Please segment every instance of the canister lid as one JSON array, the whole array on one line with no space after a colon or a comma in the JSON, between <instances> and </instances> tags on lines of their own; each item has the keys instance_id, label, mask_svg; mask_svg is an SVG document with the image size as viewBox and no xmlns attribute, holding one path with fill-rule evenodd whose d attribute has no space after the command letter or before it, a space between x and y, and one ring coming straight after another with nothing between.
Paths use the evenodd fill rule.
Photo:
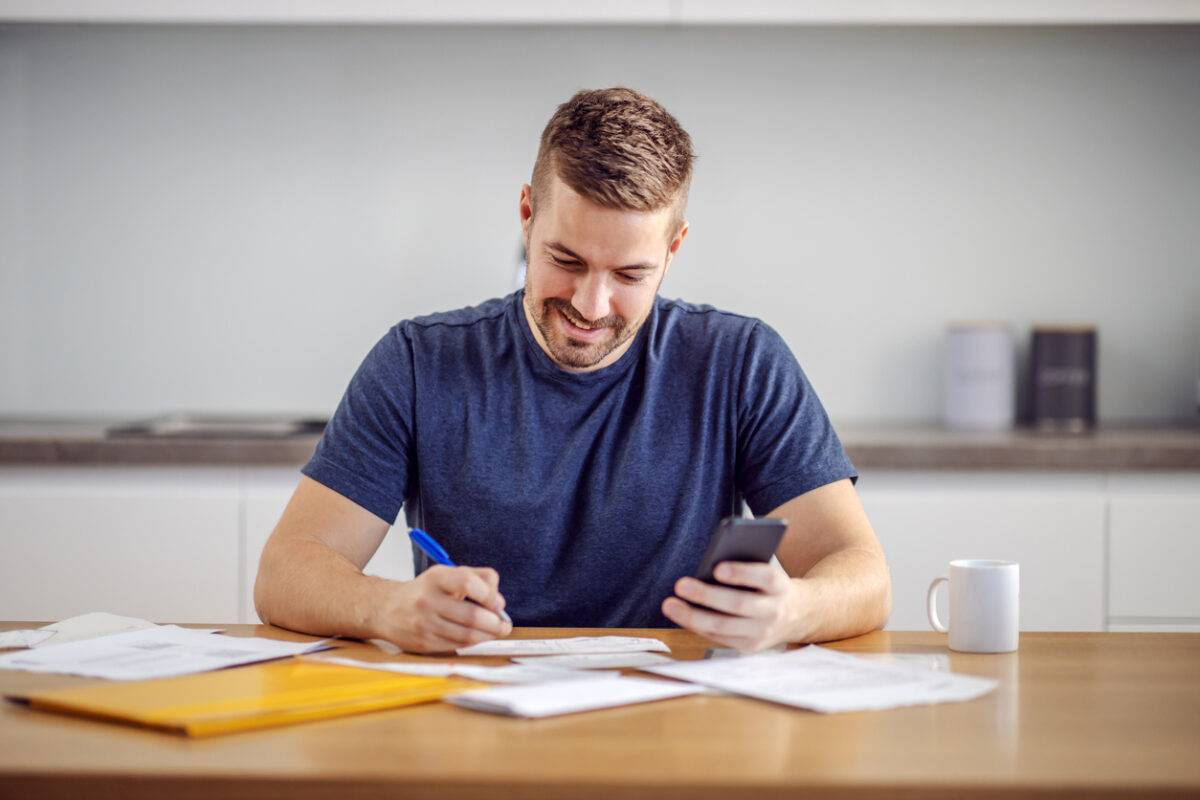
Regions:
<instances>
[{"instance_id":1,"label":"canister lid","mask_svg":"<svg viewBox=\"0 0 1200 800\"><path fill-rule=\"evenodd\" d=\"M950 331L963 330L971 331L984 330L995 330L1008 331L1012 329L1012 323L1001 320L953 320L947 326Z\"/></svg>"},{"instance_id":2,"label":"canister lid","mask_svg":"<svg viewBox=\"0 0 1200 800\"><path fill-rule=\"evenodd\" d=\"M1094 334L1096 331L1096 326L1092 324L1050 323L1052 324L1035 324L1032 329L1032 333L1077 334Z\"/></svg>"}]
</instances>

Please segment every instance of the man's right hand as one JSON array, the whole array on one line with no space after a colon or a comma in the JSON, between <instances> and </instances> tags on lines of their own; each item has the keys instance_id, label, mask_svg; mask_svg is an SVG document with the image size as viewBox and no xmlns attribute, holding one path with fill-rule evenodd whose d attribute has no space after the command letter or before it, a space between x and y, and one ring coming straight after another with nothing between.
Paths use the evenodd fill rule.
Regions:
<instances>
[{"instance_id":1,"label":"man's right hand","mask_svg":"<svg viewBox=\"0 0 1200 800\"><path fill-rule=\"evenodd\" d=\"M384 639L410 652L445 652L511 633L511 625L497 615L506 602L498 590L499 576L490 568L434 566L407 583L364 575L362 570L389 531L390 524L319 483L304 476L263 551L254 593L256 609L263 622L318 636L342 636Z\"/></svg>"},{"instance_id":2,"label":"man's right hand","mask_svg":"<svg viewBox=\"0 0 1200 800\"><path fill-rule=\"evenodd\" d=\"M512 625L498 616L506 602L498 590L499 576L492 568L433 566L411 581L400 583L388 581L382 586L371 627L377 632L373 638L383 638L408 652L443 653L511 634Z\"/></svg>"}]
</instances>

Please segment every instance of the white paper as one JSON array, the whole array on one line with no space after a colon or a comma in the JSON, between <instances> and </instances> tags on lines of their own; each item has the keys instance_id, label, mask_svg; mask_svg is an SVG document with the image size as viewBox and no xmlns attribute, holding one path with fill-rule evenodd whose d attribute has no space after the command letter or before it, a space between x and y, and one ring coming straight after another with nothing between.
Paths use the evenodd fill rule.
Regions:
<instances>
[{"instance_id":1,"label":"white paper","mask_svg":"<svg viewBox=\"0 0 1200 800\"><path fill-rule=\"evenodd\" d=\"M457 650L458 655L469 656L522 656L576 653L624 653L645 651L660 652L670 652L669 647L657 638L614 636L597 636L548 639L515 639L493 640Z\"/></svg>"},{"instance_id":2,"label":"white paper","mask_svg":"<svg viewBox=\"0 0 1200 800\"><path fill-rule=\"evenodd\" d=\"M407 674L431 677L448 677L453 674L455 664L444 662L429 663L425 662L375 662L339 657L324 656L311 659L311 661L378 670L402 674Z\"/></svg>"},{"instance_id":3,"label":"white paper","mask_svg":"<svg viewBox=\"0 0 1200 800\"><path fill-rule=\"evenodd\" d=\"M55 646L81 640L131 631L157 627L154 623L143 619L117 615L106 612L90 612L44 626L40 630L51 631L53 635L32 647L44 647Z\"/></svg>"},{"instance_id":4,"label":"white paper","mask_svg":"<svg viewBox=\"0 0 1200 800\"><path fill-rule=\"evenodd\" d=\"M17 629L0 632L0 649L23 648L34 647L54 635L54 631L38 629Z\"/></svg>"},{"instance_id":5,"label":"white paper","mask_svg":"<svg viewBox=\"0 0 1200 800\"><path fill-rule=\"evenodd\" d=\"M456 675L483 682L512 684L545 683L554 681L587 679L597 677L591 673L558 667L531 665L515 665L485 666L447 662L432 663L412 662L372 662L339 657L325 657L316 659L323 662L398 673L442 677ZM615 672L609 677L617 677Z\"/></svg>"},{"instance_id":6,"label":"white paper","mask_svg":"<svg viewBox=\"0 0 1200 800\"><path fill-rule=\"evenodd\" d=\"M118 680L134 680L177 676L284 657L331 647L325 642L288 642L251 637L236 637L197 631L166 625L82 640L34 651L21 651L0 655L0 668L46 673L57 673Z\"/></svg>"},{"instance_id":7,"label":"white paper","mask_svg":"<svg viewBox=\"0 0 1200 800\"><path fill-rule=\"evenodd\" d=\"M632 653L571 653L555 655L512 657L513 662L531 666L556 667L580 670L640 667L674 663L673 659L657 653L642 652Z\"/></svg>"},{"instance_id":8,"label":"white paper","mask_svg":"<svg viewBox=\"0 0 1200 800\"><path fill-rule=\"evenodd\" d=\"M670 698L699 693L702 687L677 682L625 677L605 677L591 676L590 679L524 686L511 686L478 690L452 695L445 698L448 702L468 709L522 717L537 718Z\"/></svg>"},{"instance_id":9,"label":"white paper","mask_svg":"<svg viewBox=\"0 0 1200 800\"><path fill-rule=\"evenodd\" d=\"M670 666L646 667L646 671L714 687L738 694L827 713L879 709L973 699L991 691L997 684L995 680L933 671L928 669L876 662L821 647L809 646L780 654L772 653L735 658L680 662Z\"/></svg>"},{"instance_id":10,"label":"white paper","mask_svg":"<svg viewBox=\"0 0 1200 800\"><path fill-rule=\"evenodd\" d=\"M611 680L619 677L619 673L597 674L579 670L557 667L516 664L499 666L464 665L455 666L454 674L474 680L485 682L515 684L539 684L569 681L590 680L598 677Z\"/></svg>"}]
</instances>

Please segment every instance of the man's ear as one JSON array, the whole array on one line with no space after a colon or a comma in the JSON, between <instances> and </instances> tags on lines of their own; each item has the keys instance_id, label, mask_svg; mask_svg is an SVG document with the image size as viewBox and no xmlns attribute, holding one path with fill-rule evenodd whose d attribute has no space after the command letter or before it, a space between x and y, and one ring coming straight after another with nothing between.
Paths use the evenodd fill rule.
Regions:
<instances>
[{"instance_id":1,"label":"man's ear","mask_svg":"<svg viewBox=\"0 0 1200 800\"><path fill-rule=\"evenodd\" d=\"M669 245L664 271L665 275L689 231L689 223L685 220L682 221L678 230Z\"/></svg>"},{"instance_id":2,"label":"man's ear","mask_svg":"<svg viewBox=\"0 0 1200 800\"><path fill-rule=\"evenodd\" d=\"M524 244L527 252L529 245L529 235L533 219L532 196L532 190L530 184L524 184L521 189L519 207L519 212L522 228Z\"/></svg>"}]
</instances>

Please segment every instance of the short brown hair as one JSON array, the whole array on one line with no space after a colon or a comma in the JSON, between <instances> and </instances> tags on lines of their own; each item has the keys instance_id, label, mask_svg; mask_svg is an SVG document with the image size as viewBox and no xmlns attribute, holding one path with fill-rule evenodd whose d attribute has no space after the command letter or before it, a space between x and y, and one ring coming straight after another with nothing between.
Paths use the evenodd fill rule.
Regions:
<instances>
[{"instance_id":1,"label":"short brown hair","mask_svg":"<svg viewBox=\"0 0 1200 800\"><path fill-rule=\"evenodd\" d=\"M557 108L543 131L531 182L533 207L548 190L550 175L556 175L577 193L600 206L637 211L656 211L674 204L677 221L683 218L694 158L690 137L675 118L654 100L629 88L616 88L580 91Z\"/></svg>"}]
</instances>

